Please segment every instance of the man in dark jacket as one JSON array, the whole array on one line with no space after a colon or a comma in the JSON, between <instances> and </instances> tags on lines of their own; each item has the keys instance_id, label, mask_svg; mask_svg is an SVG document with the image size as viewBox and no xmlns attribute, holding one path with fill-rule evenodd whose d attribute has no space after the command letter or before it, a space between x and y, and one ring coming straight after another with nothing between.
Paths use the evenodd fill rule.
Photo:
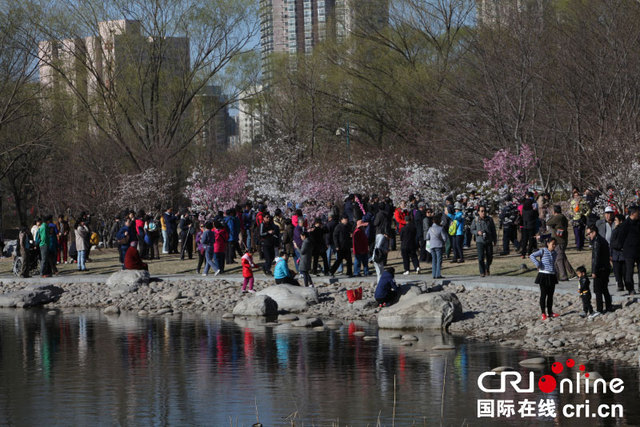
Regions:
<instances>
[{"instance_id":1,"label":"man in dark jacket","mask_svg":"<svg viewBox=\"0 0 640 427\"><path fill-rule=\"evenodd\" d=\"M374 217L374 221L375 231L376 235L381 234L387 234L389 226L388 222L389 220L387 214L386 207L384 203L380 203L378 211Z\"/></svg>"},{"instance_id":2,"label":"man in dark jacket","mask_svg":"<svg viewBox=\"0 0 640 427\"><path fill-rule=\"evenodd\" d=\"M275 258L275 254L276 248L279 244L279 237L280 233L278 227L273 222L270 214L265 214L263 221L260 225L260 229L259 234L261 239L264 263L263 264L263 270L266 275L272 275L271 268L272 263Z\"/></svg>"},{"instance_id":3,"label":"man in dark jacket","mask_svg":"<svg viewBox=\"0 0 640 427\"><path fill-rule=\"evenodd\" d=\"M333 276L340 265L345 261L347 269L347 275L352 277L352 267L351 248L352 242L348 216L344 214L341 219L341 222L335 228L333 235L333 240L337 253L337 258L330 271L331 276Z\"/></svg>"},{"instance_id":4,"label":"man in dark jacket","mask_svg":"<svg viewBox=\"0 0 640 427\"><path fill-rule=\"evenodd\" d=\"M318 274L318 266L320 258L322 258L323 264L323 273L328 276L329 264L327 257L327 247L324 240L325 230L319 217L314 220L313 227L309 229L310 238L312 245L313 266L312 270L313 274Z\"/></svg>"},{"instance_id":5,"label":"man in dark jacket","mask_svg":"<svg viewBox=\"0 0 640 427\"><path fill-rule=\"evenodd\" d=\"M604 213L604 218L598 220L595 224L598 230L598 234L605 238L610 245L611 243L611 238L614 227L614 209L610 206L606 206Z\"/></svg>"},{"instance_id":6,"label":"man in dark jacket","mask_svg":"<svg viewBox=\"0 0 640 427\"><path fill-rule=\"evenodd\" d=\"M517 239L517 230L518 226L517 224L520 215L517 208L513 202L510 196L505 199L505 204L501 210L499 216L500 224L503 229L503 249L500 255L508 255L510 251L510 243L512 242L516 251L519 251L519 243Z\"/></svg>"},{"instance_id":7,"label":"man in dark jacket","mask_svg":"<svg viewBox=\"0 0 640 427\"><path fill-rule=\"evenodd\" d=\"M405 219L407 222L400 232L401 248L401 252L403 260L404 271L403 275L408 275L411 261L416 272L418 275L420 271L419 261L416 252L417 248L417 232L415 223L414 223L412 215L407 215Z\"/></svg>"},{"instance_id":8,"label":"man in dark jacket","mask_svg":"<svg viewBox=\"0 0 640 427\"><path fill-rule=\"evenodd\" d=\"M324 240L327 247L326 255L328 264L327 265L331 266L332 259L334 255L337 256L335 246L333 242L333 233L338 223L338 216L334 213L330 213L328 217L328 221L324 228ZM342 268L337 272L342 273Z\"/></svg>"},{"instance_id":9,"label":"man in dark jacket","mask_svg":"<svg viewBox=\"0 0 640 427\"><path fill-rule=\"evenodd\" d=\"M608 290L608 283L610 271L610 255L609 246L605 238L599 235L595 223L587 226L587 235L591 241L592 251L592 265L591 269L594 288L594 292L596 297L596 310L602 314L604 314L602 300L604 296L606 311L613 311L611 295Z\"/></svg>"},{"instance_id":10,"label":"man in dark jacket","mask_svg":"<svg viewBox=\"0 0 640 427\"><path fill-rule=\"evenodd\" d=\"M374 296L380 306L385 306L390 305L396 302L399 296L399 290L394 279L394 275L395 271L394 268L390 267L383 272L377 285Z\"/></svg>"},{"instance_id":11,"label":"man in dark jacket","mask_svg":"<svg viewBox=\"0 0 640 427\"><path fill-rule=\"evenodd\" d=\"M620 248L615 248L622 250L625 261L625 286L630 294L634 294L634 281L633 277L634 269L638 264L639 272L639 282L640 280L640 212L638 206L633 206L629 208L629 217L622 225L619 242Z\"/></svg>"},{"instance_id":12,"label":"man in dark jacket","mask_svg":"<svg viewBox=\"0 0 640 427\"><path fill-rule=\"evenodd\" d=\"M487 215L486 208L485 206L478 206L478 216L474 219L470 229L472 235L476 237L476 243L478 258L480 275L483 277L486 275L490 275L490 268L493 258L493 248L494 244L497 240L497 235L495 225L492 218Z\"/></svg>"},{"instance_id":13,"label":"man in dark jacket","mask_svg":"<svg viewBox=\"0 0 640 427\"><path fill-rule=\"evenodd\" d=\"M424 240L424 233L423 222L426 216L426 207L424 202L419 202L418 205L417 210L414 211L414 222L416 227L417 233L417 243L419 259L421 261L426 261L426 244Z\"/></svg>"}]
</instances>

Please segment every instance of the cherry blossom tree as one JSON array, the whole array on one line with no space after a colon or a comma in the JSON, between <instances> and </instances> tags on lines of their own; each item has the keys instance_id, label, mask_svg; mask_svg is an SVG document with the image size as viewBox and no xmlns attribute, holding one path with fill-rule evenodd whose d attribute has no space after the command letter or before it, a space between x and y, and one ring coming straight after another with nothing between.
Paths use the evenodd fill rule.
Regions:
<instances>
[{"instance_id":1,"label":"cherry blossom tree","mask_svg":"<svg viewBox=\"0 0 640 427\"><path fill-rule=\"evenodd\" d=\"M225 210L233 207L247 198L248 171L245 167L241 167L236 170L228 174L223 174L213 169L204 172L200 170L194 170L188 181L185 191L185 195L191 202L191 206L198 210Z\"/></svg>"},{"instance_id":2,"label":"cherry blossom tree","mask_svg":"<svg viewBox=\"0 0 640 427\"><path fill-rule=\"evenodd\" d=\"M508 150L504 149L497 151L492 158L483 160L484 168L488 175L490 180L496 189L503 187L508 187L517 198L523 196L530 186L530 176L532 171L538 160L533 151L528 145L522 145L519 153L515 154Z\"/></svg>"},{"instance_id":3,"label":"cherry blossom tree","mask_svg":"<svg viewBox=\"0 0 640 427\"><path fill-rule=\"evenodd\" d=\"M429 202L434 203L439 201L443 192L447 192L448 186L446 169L439 169L403 159L400 166L397 167L391 179L388 183L390 196L397 203L403 200L407 201L410 195L418 196L423 200Z\"/></svg>"},{"instance_id":4,"label":"cherry blossom tree","mask_svg":"<svg viewBox=\"0 0 640 427\"><path fill-rule=\"evenodd\" d=\"M303 213L310 218L314 218L328 214L330 204L340 201L345 195L344 175L335 167L324 167L321 165L311 165L301 170L297 173L289 195L290 202L303 207Z\"/></svg>"},{"instance_id":5,"label":"cherry blossom tree","mask_svg":"<svg viewBox=\"0 0 640 427\"><path fill-rule=\"evenodd\" d=\"M123 174L118 177L118 184L111 199L105 205L101 210L109 212L116 212L125 207L135 210L143 209L148 212L153 210L160 211L166 207L170 200L172 187L174 186L174 182L168 173L154 168L150 168L140 173L134 174Z\"/></svg>"}]
</instances>

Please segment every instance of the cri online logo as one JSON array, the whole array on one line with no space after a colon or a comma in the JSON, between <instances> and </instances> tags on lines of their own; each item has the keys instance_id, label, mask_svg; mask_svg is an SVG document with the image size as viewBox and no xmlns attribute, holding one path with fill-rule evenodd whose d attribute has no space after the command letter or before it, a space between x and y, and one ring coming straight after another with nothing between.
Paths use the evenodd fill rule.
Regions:
<instances>
[{"instance_id":1,"label":"cri online logo","mask_svg":"<svg viewBox=\"0 0 640 427\"><path fill-rule=\"evenodd\" d=\"M544 393L553 393L559 385L559 393L577 393L584 392L599 393L597 392L607 393L607 389L612 393L618 394L624 390L624 384L622 379L616 378L612 379L608 384L604 379L600 378L590 381L589 377L589 373L584 373L582 379L580 373L585 371L585 366L581 364L578 368L580 372L576 371L575 382L568 378L561 379L559 383L553 375L544 375L537 381L538 389ZM526 393L533 393L535 381L534 372L529 372L529 387L521 387L522 380L522 376L519 372L513 371L505 371L500 373L489 371L480 375L478 379L478 386L483 392L492 393L504 393L509 383L515 392ZM500 374L500 386L497 388L484 386L485 378L490 378ZM553 373L557 375L564 371L564 365L558 362L554 362L551 367ZM576 365L574 359L567 359L566 364L567 368L572 368Z\"/></svg>"}]
</instances>

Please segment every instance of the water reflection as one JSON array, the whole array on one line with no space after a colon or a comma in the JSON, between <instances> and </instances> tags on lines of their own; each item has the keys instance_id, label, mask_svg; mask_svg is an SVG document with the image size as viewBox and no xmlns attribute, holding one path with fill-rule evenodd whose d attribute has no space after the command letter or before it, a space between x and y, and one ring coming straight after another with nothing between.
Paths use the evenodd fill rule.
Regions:
<instances>
[{"instance_id":1,"label":"water reflection","mask_svg":"<svg viewBox=\"0 0 640 427\"><path fill-rule=\"evenodd\" d=\"M466 420L472 425L479 425L476 413L476 399L554 399L558 404L589 399L593 404L620 402L625 404L625 418L611 421L610 425L637 425L640 420L635 404L638 392L637 371L618 365L592 366L608 377L618 376L625 380L626 391L619 395L543 395L539 392L524 396L509 391L502 396L488 396L478 390L476 383L479 373L500 365L518 366L517 361L536 355L488 344L467 342L444 334L417 333L418 340L409 347L393 337L394 332L378 330L366 323L352 322L333 330L318 331L295 328L288 324L268 325L252 320L223 321L212 317L173 317L142 318L132 315L106 317L98 312L67 312L51 315L41 311L0 311L0 418L7 424L77 425L102 424L177 424L214 425L250 425L256 421L256 404L263 425L287 424L292 418L299 424L327 425L333 423L357 425L391 424L395 393L397 425L426 424L460 425ZM543 421L561 425L573 424L569 420L532 418L530 424ZM456 344L455 350L436 351L432 348L439 344ZM378 336L378 341L364 341L358 331ZM511 425L524 425L521 419L513 419Z\"/></svg>"}]
</instances>

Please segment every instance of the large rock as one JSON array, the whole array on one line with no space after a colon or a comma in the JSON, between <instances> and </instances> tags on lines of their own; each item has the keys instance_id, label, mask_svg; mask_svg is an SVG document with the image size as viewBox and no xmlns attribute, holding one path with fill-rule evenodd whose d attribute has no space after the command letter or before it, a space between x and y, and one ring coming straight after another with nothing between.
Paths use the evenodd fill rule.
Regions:
<instances>
[{"instance_id":1,"label":"large rock","mask_svg":"<svg viewBox=\"0 0 640 427\"><path fill-rule=\"evenodd\" d=\"M106 282L107 287L110 288L110 292L111 296L122 296L137 291L141 285L149 285L150 277L149 272L144 270L121 270L111 275Z\"/></svg>"},{"instance_id":2,"label":"large rock","mask_svg":"<svg viewBox=\"0 0 640 427\"><path fill-rule=\"evenodd\" d=\"M56 302L64 292L62 288L52 285L40 285L34 284L17 291L1 295L0 296L0 307L12 307L23 308L39 306L52 302Z\"/></svg>"},{"instance_id":3,"label":"large rock","mask_svg":"<svg viewBox=\"0 0 640 427\"><path fill-rule=\"evenodd\" d=\"M291 285L283 284L268 287L258 292L256 295L261 295L268 296L277 302L278 309L282 311L293 312L299 312L304 311L311 305L318 303L318 296L316 288L295 286Z\"/></svg>"},{"instance_id":4,"label":"large rock","mask_svg":"<svg viewBox=\"0 0 640 427\"><path fill-rule=\"evenodd\" d=\"M256 295L254 297L241 300L235 307L233 311L233 316L270 316L277 315L278 309L278 303L268 296L264 295Z\"/></svg>"},{"instance_id":5,"label":"large rock","mask_svg":"<svg viewBox=\"0 0 640 427\"><path fill-rule=\"evenodd\" d=\"M418 295L413 293L409 293L401 297L399 302L387 308L382 309L378 315L378 324L380 328L387 329L445 329L455 320L459 319L462 315L462 306L456 295L452 293L441 292L437 293L429 293Z\"/></svg>"}]
</instances>

